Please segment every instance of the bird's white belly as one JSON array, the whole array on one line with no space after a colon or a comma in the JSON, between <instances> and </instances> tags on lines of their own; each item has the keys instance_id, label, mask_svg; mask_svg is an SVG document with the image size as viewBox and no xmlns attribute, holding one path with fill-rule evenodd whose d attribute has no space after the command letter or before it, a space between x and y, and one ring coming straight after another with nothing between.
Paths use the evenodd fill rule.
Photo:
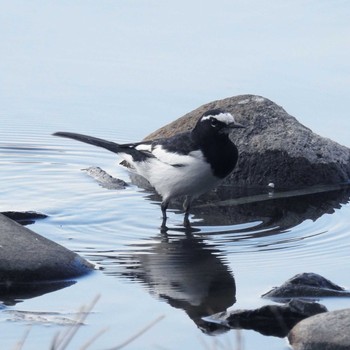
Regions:
<instances>
[{"instance_id":1,"label":"bird's white belly","mask_svg":"<svg viewBox=\"0 0 350 350\"><path fill-rule=\"evenodd\" d=\"M210 165L204 161L199 159L180 166L175 166L164 163L156 159L152 159L148 162L137 164L137 172L141 175L145 177L161 196L165 199L170 199L175 197L187 195L189 196L196 197L206 192L216 186L221 180L213 175Z\"/></svg>"}]
</instances>

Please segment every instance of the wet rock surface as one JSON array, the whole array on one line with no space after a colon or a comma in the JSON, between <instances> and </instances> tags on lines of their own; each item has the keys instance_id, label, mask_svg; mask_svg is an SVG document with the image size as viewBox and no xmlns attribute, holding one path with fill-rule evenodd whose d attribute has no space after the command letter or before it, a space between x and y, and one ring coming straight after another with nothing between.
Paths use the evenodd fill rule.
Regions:
<instances>
[{"instance_id":1,"label":"wet rock surface","mask_svg":"<svg viewBox=\"0 0 350 350\"><path fill-rule=\"evenodd\" d=\"M306 319L298 323L290 332L288 336L288 339L291 345L294 350L346 350L350 349L350 309L343 309L317 315Z\"/></svg>"},{"instance_id":2,"label":"wet rock surface","mask_svg":"<svg viewBox=\"0 0 350 350\"><path fill-rule=\"evenodd\" d=\"M269 183L273 183L277 189L289 189L324 184L335 184L348 182L350 178L350 150L329 139L319 136L303 125L290 115L281 107L264 97L252 95L241 95L207 103L191 112L147 136L146 140L172 136L177 133L192 129L199 117L207 110L217 108L222 108L232 113L238 121L247 127L243 130L236 130L231 135L233 142L237 145L240 155L238 165L228 179L228 183L240 186L259 186L266 187Z\"/></svg>"},{"instance_id":3,"label":"wet rock surface","mask_svg":"<svg viewBox=\"0 0 350 350\"><path fill-rule=\"evenodd\" d=\"M333 296L340 297L350 297L350 291L346 290L327 279L315 273L302 273L293 277L278 287L273 288L272 290L264 294L262 297L272 299L276 301L284 302L289 300L292 298L306 298L317 299L321 297L329 297Z\"/></svg>"}]
</instances>

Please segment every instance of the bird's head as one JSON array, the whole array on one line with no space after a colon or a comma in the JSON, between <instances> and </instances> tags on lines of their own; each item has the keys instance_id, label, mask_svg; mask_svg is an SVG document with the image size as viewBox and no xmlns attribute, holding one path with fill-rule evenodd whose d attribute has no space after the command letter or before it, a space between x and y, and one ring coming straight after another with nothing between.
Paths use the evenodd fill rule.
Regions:
<instances>
[{"instance_id":1,"label":"bird's head","mask_svg":"<svg viewBox=\"0 0 350 350\"><path fill-rule=\"evenodd\" d=\"M194 129L205 131L209 133L218 134L229 134L233 128L245 128L241 123L236 122L234 116L230 113L221 109L215 109L206 111L198 121Z\"/></svg>"}]
</instances>

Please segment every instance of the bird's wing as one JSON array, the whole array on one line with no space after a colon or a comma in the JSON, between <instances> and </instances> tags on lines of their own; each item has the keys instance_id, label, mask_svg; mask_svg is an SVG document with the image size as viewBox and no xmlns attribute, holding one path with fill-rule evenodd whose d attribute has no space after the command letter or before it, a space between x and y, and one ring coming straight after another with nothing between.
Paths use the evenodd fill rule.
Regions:
<instances>
[{"instance_id":1,"label":"bird's wing","mask_svg":"<svg viewBox=\"0 0 350 350\"><path fill-rule=\"evenodd\" d=\"M152 155L162 162L173 166L178 167L188 165L193 162L194 158L201 158L201 153L198 146L194 143L189 132L184 133L178 134L170 138L165 139L161 139L154 141L151 145L151 151Z\"/></svg>"}]
</instances>

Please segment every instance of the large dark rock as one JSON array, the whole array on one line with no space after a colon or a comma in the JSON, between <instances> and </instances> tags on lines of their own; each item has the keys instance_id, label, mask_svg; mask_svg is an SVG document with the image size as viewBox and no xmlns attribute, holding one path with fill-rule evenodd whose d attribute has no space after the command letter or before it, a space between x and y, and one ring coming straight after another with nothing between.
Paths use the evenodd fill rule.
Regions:
<instances>
[{"instance_id":1,"label":"large dark rock","mask_svg":"<svg viewBox=\"0 0 350 350\"><path fill-rule=\"evenodd\" d=\"M149 135L145 139L153 139L170 136L180 132L192 129L197 120L207 109L222 108L232 113L238 121L247 127L243 130L235 130L231 137L239 149L240 157L237 167L228 179L229 183L239 186L250 186L254 187L265 186L272 182L278 188L290 189L323 184L335 184L348 182L350 178L350 150L329 139L320 136L314 133L308 128L299 123L296 118L289 115L284 109L273 102L263 97L251 95L242 95L211 102L200 107Z\"/></svg>"},{"instance_id":2,"label":"large dark rock","mask_svg":"<svg viewBox=\"0 0 350 350\"><path fill-rule=\"evenodd\" d=\"M288 339L294 350L346 350L350 349L350 309L343 309L316 315L301 321L291 330L288 336Z\"/></svg>"},{"instance_id":3,"label":"large dark rock","mask_svg":"<svg viewBox=\"0 0 350 350\"><path fill-rule=\"evenodd\" d=\"M9 288L13 288L14 284L32 283L62 280L69 279L82 275L92 270L93 265L88 262L77 254L52 241L48 240L16 222L1 214L0 215L0 286L1 292Z\"/></svg>"}]
</instances>

